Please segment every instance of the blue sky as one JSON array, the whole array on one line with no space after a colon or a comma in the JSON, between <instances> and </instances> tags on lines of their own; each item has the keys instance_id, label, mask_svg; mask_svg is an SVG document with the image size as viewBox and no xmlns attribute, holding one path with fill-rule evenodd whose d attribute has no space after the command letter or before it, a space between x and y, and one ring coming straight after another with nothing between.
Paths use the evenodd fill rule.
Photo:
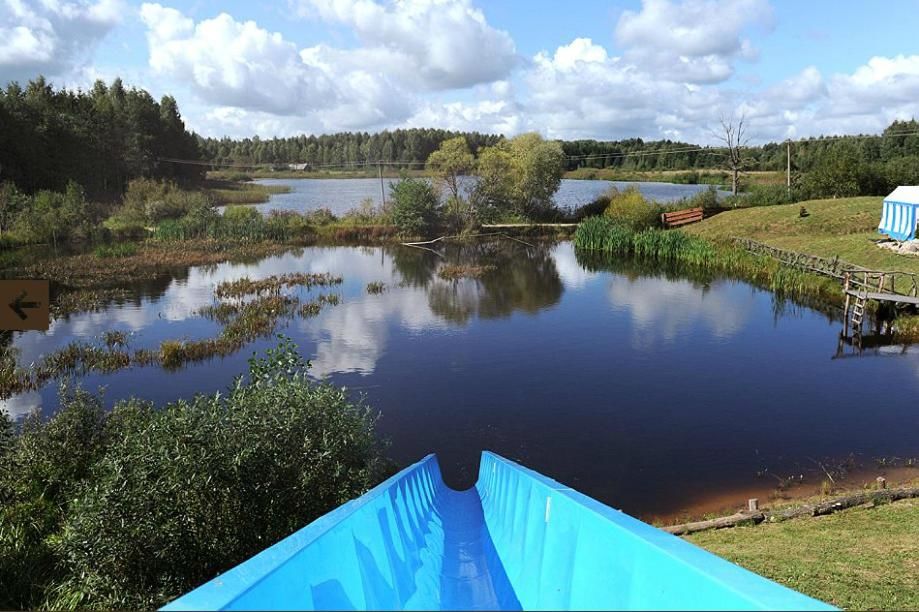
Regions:
<instances>
[{"instance_id":1,"label":"blue sky","mask_svg":"<svg viewBox=\"0 0 919 612\"><path fill-rule=\"evenodd\" d=\"M86 87L95 79L119 76L158 95L175 94L189 126L205 135L266 136L416 126L446 127L512 134L535 129L550 137L608 139L633 136L711 142L710 130L722 116L746 116L757 141L831 133L874 132L894 119L919 115L919 5L916 1L854 2L770 0L581 0L569 4L550 0L328 0L145 2L122 0L0 0L0 81L26 80L42 72L58 84Z\"/></svg>"}]
</instances>

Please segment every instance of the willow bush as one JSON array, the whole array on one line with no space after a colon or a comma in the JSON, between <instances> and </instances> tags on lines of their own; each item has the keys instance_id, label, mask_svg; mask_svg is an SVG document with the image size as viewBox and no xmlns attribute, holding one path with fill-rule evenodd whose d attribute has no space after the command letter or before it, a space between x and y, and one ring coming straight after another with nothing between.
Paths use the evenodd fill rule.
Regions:
<instances>
[{"instance_id":1,"label":"willow bush","mask_svg":"<svg viewBox=\"0 0 919 612\"><path fill-rule=\"evenodd\" d=\"M108 413L97 396L81 391L63 393L61 409L49 419L29 418L17 434L6 416L0 429L0 449L4 467L0 483L0 608L150 608L158 606L255 554L333 508L362 493L385 476L388 469L374 431L375 417L366 407L351 403L342 389L307 380L307 366L286 338L264 358L251 359L248 378L239 377L226 394L201 395L157 408L144 400L121 401Z\"/></svg>"}]
</instances>

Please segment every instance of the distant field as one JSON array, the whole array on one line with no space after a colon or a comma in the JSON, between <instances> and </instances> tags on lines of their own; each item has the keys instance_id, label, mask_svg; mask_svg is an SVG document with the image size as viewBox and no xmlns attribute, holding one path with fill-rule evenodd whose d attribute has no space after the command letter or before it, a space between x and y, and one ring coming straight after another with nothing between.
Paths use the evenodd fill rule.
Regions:
<instances>
[{"instance_id":1,"label":"distant field","mask_svg":"<svg viewBox=\"0 0 919 612\"><path fill-rule=\"evenodd\" d=\"M867 268L919 272L919 257L897 254L877 247L874 242L882 236L875 231L880 220L883 197L859 197L808 201L795 204L738 209L716 215L700 223L685 227L686 232L712 239L729 239L733 237L745 237L778 247L831 258L837 256L844 260ZM801 218L799 212L803 205L810 216Z\"/></svg>"},{"instance_id":2,"label":"distant field","mask_svg":"<svg viewBox=\"0 0 919 612\"><path fill-rule=\"evenodd\" d=\"M913 499L870 508L859 507L822 517L797 519L779 523L702 532L688 537L689 541L744 567L811 596L845 609L919 609L919 500Z\"/></svg>"},{"instance_id":3,"label":"distant field","mask_svg":"<svg viewBox=\"0 0 919 612\"><path fill-rule=\"evenodd\" d=\"M707 184L726 185L731 181L726 171L715 169L682 170L638 171L613 168L579 168L565 173L564 177L571 179L586 179L620 181L667 182L686 184ZM744 174L741 184L784 184L785 178L784 173L769 171L757 171Z\"/></svg>"}]
</instances>

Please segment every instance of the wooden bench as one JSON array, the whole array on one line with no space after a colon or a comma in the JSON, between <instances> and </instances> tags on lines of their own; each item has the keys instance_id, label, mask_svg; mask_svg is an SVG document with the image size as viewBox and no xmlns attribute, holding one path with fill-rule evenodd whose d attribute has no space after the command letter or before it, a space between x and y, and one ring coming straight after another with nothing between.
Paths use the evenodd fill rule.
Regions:
<instances>
[{"instance_id":1,"label":"wooden bench","mask_svg":"<svg viewBox=\"0 0 919 612\"><path fill-rule=\"evenodd\" d=\"M696 208L686 209L673 212L666 212L661 214L661 223L664 228L670 228L692 223L701 221L703 218L703 208Z\"/></svg>"}]
</instances>

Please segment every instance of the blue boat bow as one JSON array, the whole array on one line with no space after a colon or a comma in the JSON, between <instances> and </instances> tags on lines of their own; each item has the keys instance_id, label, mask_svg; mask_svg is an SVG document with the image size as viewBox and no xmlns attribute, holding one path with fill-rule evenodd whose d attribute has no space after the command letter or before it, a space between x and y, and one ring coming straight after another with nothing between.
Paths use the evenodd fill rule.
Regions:
<instances>
[{"instance_id":1,"label":"blue boat bow","mask_svg":"<svg viewBox=\"0 0 919 612\"><path fill-rule=\"evenodd\" d=\"M825 610L834 608L768 580L493 453L482 452L477 484L467 491L454 491L444 484L434 454L405 469L362 496L342 506L234 568L165 606L163 610L333 609L337 610L390 609L472 610L481 609L764 609Z\"/></svg>"}]
</instances>

